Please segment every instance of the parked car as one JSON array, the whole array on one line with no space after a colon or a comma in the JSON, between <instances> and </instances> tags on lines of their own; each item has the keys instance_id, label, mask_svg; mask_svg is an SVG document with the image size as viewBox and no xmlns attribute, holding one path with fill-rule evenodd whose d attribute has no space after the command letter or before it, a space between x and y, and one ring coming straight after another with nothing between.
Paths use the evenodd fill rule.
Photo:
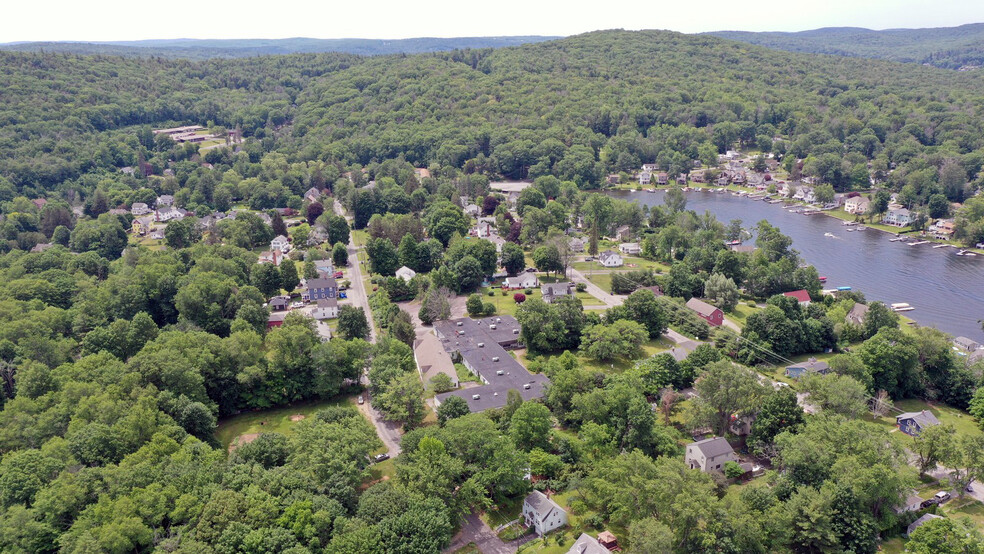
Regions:
<instances>
[{"instance_id":1,"label":"parked car","mask_svg":"<svg viewBox=\"0 0 984 554\"><path fill-rule=\"evenodd\" d=\"M347 293L343 292L340 292L338 296L340 299L344 299L347 298Z\"/></svg>"},{"instance_id":2,"label":"parked car","mask_svg":"<svg viewBox=\"0 0 984 554\"><path fill-rule=\"evenodd\" d=\"M536 268L532 267L528 267L527 269L526 267L526 272L536 272Z\"/></svg>"},{"instance_id":3,"label":"parked car","mask_svg":"<svg viewBox=\"0 0 984 554\"><path fill-rule=\"evenodd\" d=\"M935 499L939 505L949 500L951 496L949 492L941 491L934 495L934 501Z\"/></svg>"},{"instance_id":4,"label":"parked car","mask_svg":"<svg viewBox=\"0 0 984 554\"><path fill-rule=\"evenodd\" d=\"M336 271L334 274L334 278L339 278L343 277L343 272L341 271Z\"/></svg>"},{"instance_id":5,"label":"parked car","mask_svg":"<svg viewBox=\"0 0 984 554\"><path fill-rule=\"evenodd\" d=\"M291 305L292 308L302 308L304 305L304 303L302 302L293 302Z\"/></svg>"},{"instance_id":6,"label":"parked car","mask_svg":"<svg viewBox=\"0 0 984 554\"><path fill-rule=\"evenodd\" d=\"M363 395L359 395L358 399L358 403L359 405L363 405L364 403L364 397Z\"/></svg>"},{"instance_id":7,"label":"parked car","mask_svg":"<svg viewBox=\"0 0 984 554\"><path fill-rule=\"evenodd\" d=\"M385 453L382 454L374 455L373 459L375 463L378 463L386 460L389 459L389 455Z\"/></svg>"}]
</instances>

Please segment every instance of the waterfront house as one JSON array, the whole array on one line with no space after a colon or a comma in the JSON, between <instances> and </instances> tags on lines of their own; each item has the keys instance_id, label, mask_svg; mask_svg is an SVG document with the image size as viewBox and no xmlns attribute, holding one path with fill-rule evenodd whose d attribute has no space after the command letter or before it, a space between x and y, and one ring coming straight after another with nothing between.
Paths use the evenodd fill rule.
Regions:
<instances>
[{"instance_id":1,"label":"waterfront house","mask_svg":"<svg viewBox=\"0 0 984 554\"><path fill-rule=\"evenodd\" d=\"M610 185L615 185L619 184L620 180L620 176L617 174L609 174L607 177L607 183Z\"/></svg>"},{"instance_id":2,"label":"waterfront house","mask_svg":"<svg viewBox=\"0 0 984 554\"><path fill-rule=\"evenodd\" d=\"M619 245L619 249L623 254L630 255L637 255L641 253L641 247L639 243L631 242L627 242Z\"/></svg>"},{"instance_id":3,"label":"waterfront house","mask_svg":"<svg viewBox=\"0 0 984 554\"><path fill-rule=\"evenodd\" d=\"M652 174L647 171L642 171L638 176L640 186L641 185L650 185L652 178Z\"/></svg>"},{"instance_id":4,"label":"waterfront house","mask_svg":"<svg viewBox=\"0 0 984 554\"><path fill-rule=\"evenodd\" d=\"M730 184L730 180L729 176L725 173L722 173L718 178L716 182L718 186L720 186L724 187L729 185Z\"/></svg>"},{"instance_id":5,"label":"waterfront house","mask_svg":"<svg viewBox=\"0 0 984 554\"><path fill-rule=\"evenodd\" d=\"M882 222L883 224L901 227L909 226L914 220L914 215L908 210L904 208L892 209L883 217Z\"/></svg>"},{"instance_id":6,"label":"waterfront house","mask_svg":"<svg viewBox=\"0 0 984 554\"><path fill-rule=\"evenodd\" d=\"M725 462L730 461L737 462L738 458L733 449L726 439L722 437L715 437L687 444L684 463L691 469L699 469L706 473L714 471L723 473Z\"/></svg>"},{"instance_id":7,"label":"waterfront house","mask_svg":"<svg viewBox=\"0 0 984 554\"><path fill-rule=\"evenodd\" d=\"M687 173L681 173L677 176L676 180L677 184L686 185L688 178L688 177Z\"/></svg>"},{"instance_id":8,"label":"waterfront house","mask_svg":"<svg viewBox=\"0 0 984 554\"><path fill-rule=\"evenodd\" d=\"M866 214L869 209L871 201L867 198L862 196L857 196L855 197L847 198L844 204L845 210L848 213L858 215Z\"/></svg>"},{"instance_id":9,"label":"waterfront house","mask_svg":"<svg viewBox=\"0 0 984 554\"><path fill-rule=\"evenodd\" d=\"M930 227L929 231L933 237L942 240L948 240L952 238L955 232L955 224L954 219L939 219Z\"/></svg>"},{"instance_id":10,"label":"waterfront house","mask_svg":"<svg viewBox=\"0 0 984 554\"><path fill-rule=\"evenodd\" d=\"M804 288L799 290L783 293L784 296L789 297L795 298L798 302L801 307L806 307L811 303L811 299L809 293Z\"/></svg>"},{"instance_id":11,"label":"waterfront house","mask_svg":"<svg viewBox=\"0 0 984 554\"><path fill-rule=\"evenodd\" d=\"M551 284L545 284L541 286L541 293L543 301L549 304L554 302L556 299L567 296L574 296L574 285L571 283L555 283Z\"/></svg>"},{"instance_id":12,"label":"waterfront house","mask_svg":"<svg viewBox=\"0 0 984 554\"><path fill-rule=\"evenodd\" d=\"M534 490L524 500L522 513L526 526L534 528L537 535L542 536L567 524L567 513L555 502L541 492Z\"/></svg>"},{"instance_id":13,"label":"waterfront house","mask_svg":"<svg viewBox=\"0 0 984 554\"><path fill-rule=\"evenodd\" d=\"M612 251L605 251L598 255L598 260L601 265L605 267L620 267L624 264L622 257L619 253Z\"/></svg>"},{"instance_id":14,"label":"waterfront house","mask_svg":"<svg viewBox=\"0 0 984 554\"><path fill-rule=\"evenodd\" d=\"M615 238L620 241L625 241L633 236L633 233L631 227L627 225L623 225L616 229Z\"/></svg>"},{"instance_id":15,"label":"waterfront house","mask_svg":"<svg viewBox=\"0 0 984 554\"><path fill-rule=\"evenodd\" d=\"M643 170L641 171L652 173L657 171L658 169L658 165L656 164L643 164L641 169Z\"/></svg>"},{"instance_id":16,"label":"waterfront house","mask_svg":"<svg viewBox=\"0 0 984 554\"><path fill-rule=\"evenodd\" d=\"M719 309L707 303L696 298L692 298L685 303L687 308L693 311L712 326L719 326L723 324L723 312Z\"/></svg>"},{"instance_id":17,"label":"waterfront house","mask_svg":"<svg viewBox=\"0 0 984 554\"><path fill-rule=\"evenodd\" d=\"M408 282L416 276L416 272L406 266L402 266L395 272L395 276L402 279L406 282Z\"/></svg>"},{"instance_id":18,"label":"waterfront house","mask_svg":"<svg viewBox=\"0 0 984 554\"><path fill-rule=\"evenodd\" d=\"M819 361L812 357L807 361L790 365L785 368L785 375L796 380L806 374L827 374L830 370L828 362Z\"/></svg>"},{"instance_id":19,"label":"waterfront house","mask_svg":"<svg viewBox=\"0 0 984 554\"><path fill-rule=\"evenodd\" d=\"M867 305L859 303L855 303L851 310L847 313L846 319L847 321L856 325L863 325L865 317L869 309Z\"/></svg>"},{"instance_id":20,"label":"waterfront house","mask_svg":"<svg viewBox=\"0 0 984 554\"><path fill-rule=\"evenodd\" d=\"M668 177L667 173L663 172L661 172L657 174L657 184L660 185L664 185L668 184Z\"/></svg>"},{"instance_id":21,"label":"waterfront house","mask_svg":"<svg viewBox=\"0 0 984 554\"><path fill-rule=\"evenodd\" d=\"M698 171L691 175L690 178L694 183L704 183L705 181L704 172L700 171Z\"/></svg>"},{"instance_id":22,"label":"waterfront house","mask_svg":"<svg viewBox=\"0 0 984 554\"><path fill-rule=\"evenodd\" d=\"M939 420L929 410L924 410L919 412L907 412L896 416L897 426L900 431L911 436L918 436L923 429L940 424Z\"/></svg>"},{"instance_id":23,"label":"waterfront house","mask_svg":"<svg viewBox=\"0 0 984 554\"><path fill-rule=\"evenodd\" d=\"M981 346L980 344L967 337L959 336L953 340L954 345L958 347L971 352L979 349Z\"/></svg>"},{"instance_id":24,"label":"waterfront house","mask_svg":"<svg viewBox=\"0 0 984 554\"><path fill-rule=\"evenodd\" d=\"M271 241L270 249L278 251L282 253L286 253L290 250L290 246L289 241L284 235L279 235Z\"/></svg>"},{"instance_id":25,"label":"waterfront house","mask_svg":"<svg viewBox=\"0 0 984 554\"><path fill-rule=\"evenodd\" d=\"M519 274L514 277L508 277L504 280L503 287L507 289L520 289L533 288L539 286L539 282L535 273L527 271Z\"/></svg>"}]
</instances>

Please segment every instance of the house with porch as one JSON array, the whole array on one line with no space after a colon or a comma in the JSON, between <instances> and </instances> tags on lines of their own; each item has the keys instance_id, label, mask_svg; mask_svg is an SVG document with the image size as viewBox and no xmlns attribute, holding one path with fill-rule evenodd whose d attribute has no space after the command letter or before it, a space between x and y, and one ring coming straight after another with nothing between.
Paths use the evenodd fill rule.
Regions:
<instances>
[{"instance_id":1,"label":"house with porch","mask_svg":"<svg viewBox=\"0 0 984 554\"><path fill-rule=\"evenodd\" d=\"M652 175L649 171L644 171L638 174L639 185L647 185L651 184L652 180Z\"/></svg>"},{"instance_id":2,"label":"house with porch","mask_svg":"<svg viewBox=\"0 0 984 554\"><path fill-rule=\"evenodd\" d=\"M284 235L279 235L271 241L271 250L276 250L282 253L287 253L290 249L290 245L289 240Z\"/></svg>"},{"instance_id":3,"label":"house with porch","mask_svg":"<svg viewBox=\"0 0 984 554\"><path fill-rule=\"evenodd\" d=\"M908 209L903 208L889 210L888 212L882 219L883 224L899 227L905 227L912 224L914 220L914 216Z\"/></svg>"}]
</instances>

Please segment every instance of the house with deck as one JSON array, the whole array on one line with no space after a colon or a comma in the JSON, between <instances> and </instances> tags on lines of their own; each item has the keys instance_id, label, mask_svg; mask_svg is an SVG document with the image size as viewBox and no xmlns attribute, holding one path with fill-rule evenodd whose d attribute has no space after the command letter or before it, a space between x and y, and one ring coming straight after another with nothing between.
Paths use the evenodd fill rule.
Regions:
<instances>
[{"instance_id":1,"label":"house with deck","mask_svg":"<svg viewBox=\"0 0 984 554\"><path fill-rule=\"evenodd\" d=\"M640 185L647 185L651 184L652 180L652 172L644 171L638 174L638 180Z\"/></svg>"},{"instance_id":2,"label":"house with deck","mask_svg":"<svg viewBox=\"0 0 984 554\"><path fill-rule=\"evenodd\" d=\"M858 215L862 215L868 212L871 202L868 198L861 196L857 196L855 197L847 198L844 204L845 211L848 213Z\"/></svg>"},{"instance_id":3,"label":"house with deck","mask_svg":"<svg viewBox=\"0 0 984 554\"><path fill-rule=\"evenodd\" d=\"M883 224L899 227L905 227L911 225L915 218L913 213L904 208L895 209L889 210L882 220Z\"/></svg>"},{"instance_id":4,"label":"house with deck","mask_svg":"<svg viewBox=\"0 0 984 554\"><path fill-rule=\"evenodd\" d=\"M713 471L723 473L725 462L730 461L738 462L738 457L729 443L724 437L714 437L687 444L684 463L691 469L699 469L707 474Z\"/></svg>"},{"instance_id":5,"label":"house with deck","mask_svg":"<svg viewBox=\"0 0 984 554\"><path fill-rule=\"evenodd\" d=\"M867 313L869 309L868 305L856 302L852 308L848 313L846 319L848 322L856 325L863 325Z\"/></svg>"}]
</instances>

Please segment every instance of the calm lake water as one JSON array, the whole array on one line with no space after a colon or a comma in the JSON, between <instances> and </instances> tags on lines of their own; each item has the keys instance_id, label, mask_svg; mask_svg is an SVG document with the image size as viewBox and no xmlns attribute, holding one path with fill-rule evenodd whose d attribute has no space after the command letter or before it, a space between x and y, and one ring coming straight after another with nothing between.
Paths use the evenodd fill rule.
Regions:
<instances>
[{"instance_id":1,"label":"calm lake water","mask_svg":"<svg viewBox=\"0 0 984 554\"><path fill-rule=\"evenodd\" d=\"M725 194L698 192L690 192L686 194L688 208L700 213L709 211L725 224L734 219L741 219L747 229L764 218L793 239L793 248L799 251L803 259L816 267L820 275L829 277L823 288L849 286L864 293L867 299L883 301L888 304L906 302L916 309L903 314L922 325L933 326L956 336L965 336L984 343L984 334L978 321L984 318L984 256L969 257L956 255L957 249L951 247L935 249L929 244L914 246L888 240L895 235L871 229L860 232L848 232L840 220L822 215L806 216L789 212L780 204L773 204ZM613 196L651 206L663 204L663 192L614 191ZM835 237L826 237L824 233L832 233Z\"/></svg>"}]
</instances>

